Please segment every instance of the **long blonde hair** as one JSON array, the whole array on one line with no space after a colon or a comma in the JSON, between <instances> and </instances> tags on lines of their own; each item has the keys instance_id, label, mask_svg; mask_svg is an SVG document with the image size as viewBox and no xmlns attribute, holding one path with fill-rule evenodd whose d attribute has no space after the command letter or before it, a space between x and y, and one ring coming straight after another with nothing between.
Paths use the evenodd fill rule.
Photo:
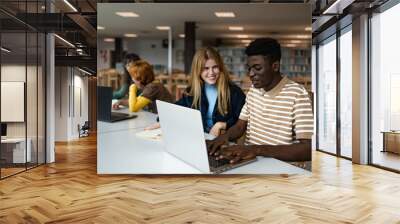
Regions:
<instances>
[{"instance_id":1,"label":"long blonde hair","mask_svg":"<svg viewBox=\"0 0 400 224\"><path fill-rule=\"evenodd\" d=\"M214 49L210 47L205 47L198 50L194 56L192 63L191 70L191 76L189 86L190 84L190 90L189 94L194 97L193 98L192 108L199 109L200 107L202 88L204 82L201 78L201 74L204 68L206 61L210 59L215 61L219 68L220 74L218 79L216 83L217 88L217 92L218 110L221 115L225 115L228 113L230 102L230 93L229 84L230 80L229 75L218 52Z\"/></svg>"}]
</instances>

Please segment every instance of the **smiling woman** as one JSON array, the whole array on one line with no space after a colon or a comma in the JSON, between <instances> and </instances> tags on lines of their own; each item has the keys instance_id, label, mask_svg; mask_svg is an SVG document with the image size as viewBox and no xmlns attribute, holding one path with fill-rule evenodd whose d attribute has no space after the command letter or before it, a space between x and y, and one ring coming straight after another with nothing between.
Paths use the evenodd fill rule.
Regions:
<instances>
[{"instance_id":1,"label":"smiling woman","mask_svg":"<svg viewBox=\"0 0 400 224\"><path fill-rule=\"evenodd\" d=\"M190 82L185 95L176 104L196 109L201 110L204 131L218 137L221 131L230 128L237 120L244 102L245 97L244 94L240 88L231 82L227 71L218 52L214 49L210 47L206 47L198 50L193 58L190 76Z\"/></svg>"}]
</instances>

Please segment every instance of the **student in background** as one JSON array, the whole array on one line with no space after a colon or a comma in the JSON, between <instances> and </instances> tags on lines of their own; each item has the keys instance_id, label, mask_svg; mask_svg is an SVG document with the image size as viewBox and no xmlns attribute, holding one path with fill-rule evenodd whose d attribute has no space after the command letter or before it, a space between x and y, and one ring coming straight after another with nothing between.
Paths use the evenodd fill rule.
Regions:
<instances>
[{"instance_id":1,"label":"student in background","mask_svg":"<svg viewBox=\"0 0 400 224\"><path fill-rule=\"evenodd\" d=\"M156 102L154 101L159 100L169 102L173 102L173 98L167 89L162 85L164 84L154 82L154 74L152 66L148 62L140 60L130 64L128 71L134 83L130 86L129 91L129 99L123 99L118 101L117 103L113 104L113 109L119 109L119 105L129 106L131 112L136 112L146 107L149 112L157 113ZM141 90L141 95L137 96L137 90Z\"/></svg>"},{"instance_id":2,"label":"student in background","mask_svg":"<svg viewBox=\"0 0 400 224\"><path fill-rule=\"evenodd\" d=\"M130 76L128 71L131 64L141 59L140 58L137 54L132 53L125 55L124 66L124 72L122 75L122 82L121 86L118 90L114 91L113 92L113 99L120 99L125 97L128 93L129 88L130 86L133 82Z\"/></svg>"}]
</instances>

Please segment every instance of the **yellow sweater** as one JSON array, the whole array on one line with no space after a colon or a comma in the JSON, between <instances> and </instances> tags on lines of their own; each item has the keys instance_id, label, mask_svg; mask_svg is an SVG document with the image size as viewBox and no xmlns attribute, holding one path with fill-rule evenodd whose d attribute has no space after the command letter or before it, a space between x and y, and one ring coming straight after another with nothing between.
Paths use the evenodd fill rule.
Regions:
<instances>
[{"instance_id":1,"label":"yellow sweater","mask_svg":"<svg viewBox=\"0 0 400 224\"><path fill-rule=\"evenodd\" d=\"M134 84L132 84L129 89L129 111L132 112L136 112L140 110L151 102L151 100L146 98L146 97L141 96L137 97L137 86Z\"/></svg>"}]
</instances>

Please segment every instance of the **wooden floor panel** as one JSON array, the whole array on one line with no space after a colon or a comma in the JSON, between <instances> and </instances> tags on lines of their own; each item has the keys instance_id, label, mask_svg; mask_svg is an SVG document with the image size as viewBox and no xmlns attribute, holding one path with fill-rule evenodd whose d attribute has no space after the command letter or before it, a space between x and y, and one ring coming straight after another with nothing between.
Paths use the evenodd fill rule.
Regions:
<instances>
[{"instance_id":1,"label":"wooden floor panel","mask_svg":"<svg viewBox=\"0 0 400 224\"><path fill-rule=\"evenodd\" d=\"M78 141L67 143L56 143L56 163L39 167L0 181L0 223L375 223L400 223L400 175L368 166L353 165L350 161L341 159L318 152L313 152L313 173L309 175L269 175L199 176L191 175L185 176L163 175L113 175L97 176L96 171L96 137L89 137Z\"/></svg>"}]
</instances>

